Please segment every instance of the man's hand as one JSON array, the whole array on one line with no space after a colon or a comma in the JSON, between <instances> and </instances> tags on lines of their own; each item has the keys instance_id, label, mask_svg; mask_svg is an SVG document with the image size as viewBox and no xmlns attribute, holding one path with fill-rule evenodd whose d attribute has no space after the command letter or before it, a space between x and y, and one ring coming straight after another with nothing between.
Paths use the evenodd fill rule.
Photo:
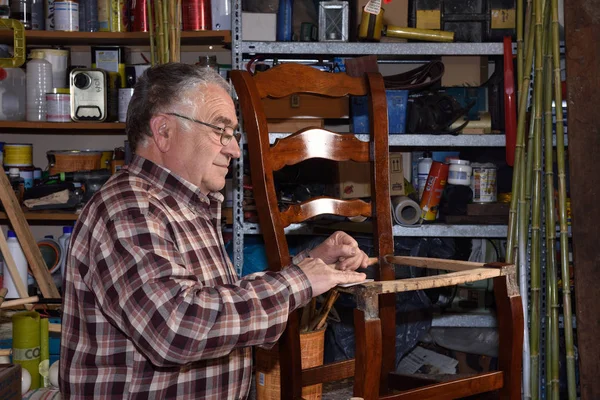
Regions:
<instances>
[{"instance_id":1,"label":"man's hand","mask_svg":"<svg viewBox=\"0 0 600 400\"><path fill-rule=\"evenodd\" d=\"M336 269L343 271L349 270L353 271L360 267L364 268L368 266L368 257L364 252L359 249L358 244L354 238L341 231L337 231L310 252L310 257L322 259L326 264L336 264Z\"/></svg>"},{"instance_id":2,"label":"man's hand","mask_svg":"<svg viewBox=\"0 0 600 400\"><path fill-rule=\"evenodd\" d=\"M364 273L360 273L349 270L343 271L338 270L324 263L323 260L315 258L307 258L298 264L309 280L312 287L312 296L315 297L325 292L339 284L360 282L366 279L366 275Z\"/></svg>"}]
</instances>

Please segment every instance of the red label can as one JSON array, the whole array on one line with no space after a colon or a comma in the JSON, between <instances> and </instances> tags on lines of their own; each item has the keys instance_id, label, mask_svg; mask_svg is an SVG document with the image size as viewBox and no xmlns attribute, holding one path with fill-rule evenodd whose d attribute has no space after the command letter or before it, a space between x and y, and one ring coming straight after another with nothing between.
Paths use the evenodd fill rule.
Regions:
<instances>
[{"instance_id":1,"label":"red label can","mask_svg":"<svg viewBox=\"0 0 600 400\"><path fill-rule=\"evenodd\" d=\"M422 198L420 203L420 207L422 211L422 219L426 221L434 221L436 218L441 197L444 189L447 183L449 169L449 165L439 162L433 161L426 183Z\"/></svg>"},{"instance_id":2,"label":"red label can","mask_svg":"<svg viewBox=\"0 0 600 400\"><path fill-rule=\"evenodd\" d=\"M211 30L212 28L211 13L211 0L183 0L182 9L183 31L192 31Z\"/></svg>"},{"instance_id":3,"label":"red label can","mask_svg":"<svg viewBox=\"0 0 600 400\"><path fill-rule=\"evenodd\" d=\"M131 8L130 12L131 18L131 31L136 32L148 32L149 30L147 14L147 0L131 0Z\"/></svg>"}]
</instances>

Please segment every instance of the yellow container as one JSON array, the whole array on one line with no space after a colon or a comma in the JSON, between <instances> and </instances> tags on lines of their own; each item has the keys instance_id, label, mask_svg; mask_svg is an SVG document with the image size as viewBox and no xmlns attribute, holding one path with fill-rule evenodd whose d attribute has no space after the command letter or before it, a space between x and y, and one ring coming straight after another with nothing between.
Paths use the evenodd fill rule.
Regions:
<instances>
[{"instance_id":1,"label":"yellow container","mask_svg":"<svg viewBox=\"0 0 600 400\"><path fill-rule=\"evenodd\" d=\"M33 165L32 160L32 144L8 143L4 143L4 159L3 163L5 167L27 167Z\"/></svg>"},{"instance_id":2,"label":"yellow container","mask_svg":"<svg viewBox=\"0 0 600 400\"><path fill-rule=\"evenodd\" d=\"M102 151L80 150L52 150L47 152L47 157L49 164L49 173L52 175L62 172L70 172L84 170L93 170L101 168Z\"/></svg>"}]
</instances>

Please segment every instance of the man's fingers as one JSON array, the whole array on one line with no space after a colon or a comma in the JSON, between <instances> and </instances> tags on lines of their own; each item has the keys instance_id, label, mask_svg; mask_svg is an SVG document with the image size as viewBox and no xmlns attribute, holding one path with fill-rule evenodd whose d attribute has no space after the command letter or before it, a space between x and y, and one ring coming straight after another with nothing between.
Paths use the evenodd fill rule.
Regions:
<instances>
[{"instance_id":1,"label":"man's fingers","mask_svg":"<svg viewBox=\"0 0 600 400\"><path fill-rule=\"evenodd\" d=\"M336 277L338 280L337 284L342 284L360 282L365 280L366 278L366 274L352 271L338 271L336 275Z\"/></svg>"}]
</instances>

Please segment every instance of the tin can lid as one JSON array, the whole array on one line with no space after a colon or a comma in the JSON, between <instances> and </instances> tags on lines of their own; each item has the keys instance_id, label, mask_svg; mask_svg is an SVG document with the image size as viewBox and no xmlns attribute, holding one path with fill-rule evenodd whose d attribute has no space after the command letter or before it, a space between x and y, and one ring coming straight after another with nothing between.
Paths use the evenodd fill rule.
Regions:
<instances>
[{"instance_id":1,"label":"tin can lid","mask_svg":"<svg viewBox=\"0 0 600 400\"><path fill-rule=\"evenodd\" d=\"M68 88L52 88L50 92L46 93L49 94L70 94L70 89Z\"/></svg>"},{"instance_id":2,"label":"tin can lid","mask_svg":"<svg viewBox=\"0 0 600 400\"><path fill-rule=\"evenodd\" d=\"M449 164L464 165L470 165L470 161L469 160L453 159L449 159Z\"/></svg>"}]
</instances>

